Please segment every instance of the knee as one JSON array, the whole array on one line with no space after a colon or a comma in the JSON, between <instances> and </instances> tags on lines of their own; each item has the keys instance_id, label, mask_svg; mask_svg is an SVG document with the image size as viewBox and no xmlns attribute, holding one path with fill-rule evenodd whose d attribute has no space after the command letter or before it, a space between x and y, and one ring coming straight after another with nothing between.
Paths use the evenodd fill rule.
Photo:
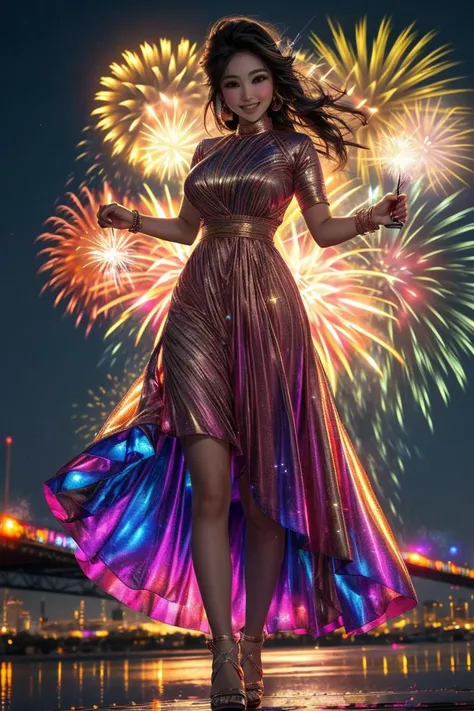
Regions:
<instances>
[{"instance_id":1,"label":"knee","mask_svg":"<svg viewBox=\"0 0 474 711\"><path fill-rule=\"evenodd\" d=\"M229 513L230 499L226 491L213 489L206 489L208 490L193 491L193 516L209 520L220 520L228 517Z\"/></svg>"},{"instance_id":2,"label":"knee","mask_svg":"<svg viewBox=\"0 0 474 711\"><path fill-rule=\"evenodd\" d=\"M280 529L280 525L269 516L261 511L261 510L256 504L252 497L249 497L246 502L244 508L247 525L253 530L262 534L265 534L274 532L278 529Z\"/></svg>"}]
</instances>

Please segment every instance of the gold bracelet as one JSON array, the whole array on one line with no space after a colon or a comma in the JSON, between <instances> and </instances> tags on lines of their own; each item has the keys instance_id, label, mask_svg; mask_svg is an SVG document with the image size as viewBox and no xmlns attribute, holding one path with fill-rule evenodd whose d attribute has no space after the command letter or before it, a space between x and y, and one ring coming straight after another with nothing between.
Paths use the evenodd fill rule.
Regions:
<instances>
[{"instance_id":1,"label":"gold bracelet","mask_svg":"<svg viewBox=\"0 0 474 711\"><path fill-rule=\"evenodd\" d=\"M357 211L355 215L355 223L357 234L363 235L367 233L367 232L372 233L379 230L380 226L374 223L372 216L374 206L367 208L363 208Z\"/></svg>"}]
</instances>

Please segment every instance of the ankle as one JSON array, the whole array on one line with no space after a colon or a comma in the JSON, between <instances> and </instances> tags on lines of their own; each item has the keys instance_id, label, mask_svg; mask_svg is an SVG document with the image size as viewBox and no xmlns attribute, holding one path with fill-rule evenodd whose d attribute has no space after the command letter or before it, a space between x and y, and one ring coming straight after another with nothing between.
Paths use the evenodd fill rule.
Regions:
<instances>
[{"instance_id":1,"label":"ankle","mask_svg":"<svg viewBox=\"0 0 474 711\"><path fill-rule=\"evenodd\" d=\"M219 635L206 639L206 644L213 657L214 662L220 657L222 660L225 656L229 658L238 665L240 661L240 657L239 640L233 635Z\"/></svg>"},{"instance_id":2,"label":"ankle","mask_svg":"<svg viewBox=\"0 0 474 711\"><path fill-rule=\"evenodd\" d=\"M268 636L264 629L260 628L245 627L240 629L240 641L245 644L263 644Z\"/></svg>"}]
</instances>

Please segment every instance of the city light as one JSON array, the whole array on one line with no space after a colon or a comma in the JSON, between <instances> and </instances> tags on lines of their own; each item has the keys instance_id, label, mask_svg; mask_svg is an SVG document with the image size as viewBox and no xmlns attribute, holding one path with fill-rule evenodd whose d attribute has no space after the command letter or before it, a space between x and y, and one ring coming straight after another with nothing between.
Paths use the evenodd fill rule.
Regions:
<instances>
[{"instance_id":1,"label":"city light","mask_svg":"<svg viewBox=\"0 0 474 711\"><path fill-rule=\"evenodd\" d=\"M474 569L464 566L457 565L451 561L446 562L439 560L430 559L415 552L403 552L403 557L406 562L414 563L418 566L427 568L449 574L456 575L472 579L474 579Z\"/></svg>"},{"instance_id":2,"label":"city light","mask_svg":"<svg viewBox=\"0 0 474 711\"><path fill-rule=\"evenodd\" d=\"M50 548L73 551L77 548L75 541L67 534L44 527L38 527L32 524L20 520L9 515L0 514L0 536L15 539L27 541Z\"/></svg>"}]
</instances>

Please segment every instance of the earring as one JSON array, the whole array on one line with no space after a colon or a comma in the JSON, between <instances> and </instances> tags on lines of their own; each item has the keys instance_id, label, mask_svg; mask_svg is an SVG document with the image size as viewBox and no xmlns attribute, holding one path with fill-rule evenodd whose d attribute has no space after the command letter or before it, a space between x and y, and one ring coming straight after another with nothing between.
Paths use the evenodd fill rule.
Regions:
<instances>
[{"instance_id":1,"label":"earring","mask_svg":"<svg viewBox=\"0 0 474 711\"><path fill-rule=\"evenodd\" d=\"M283 104L283 99L279 95L275 95L271 104L271 107L272 111L276 112L280 110L282 108Z\"/></svg>"},{"instance_id":2,"label":"earring","mask_svg":"<svg viewBox=\"0 0 474 711\"><path fill-rule=\"evenodd\" d=\"M224 123L233 120L233 112L229 108L226 103L221 100L218 95L216 98L216 112L220 114L220 118Z\"/></svg>"}]
</instances>

